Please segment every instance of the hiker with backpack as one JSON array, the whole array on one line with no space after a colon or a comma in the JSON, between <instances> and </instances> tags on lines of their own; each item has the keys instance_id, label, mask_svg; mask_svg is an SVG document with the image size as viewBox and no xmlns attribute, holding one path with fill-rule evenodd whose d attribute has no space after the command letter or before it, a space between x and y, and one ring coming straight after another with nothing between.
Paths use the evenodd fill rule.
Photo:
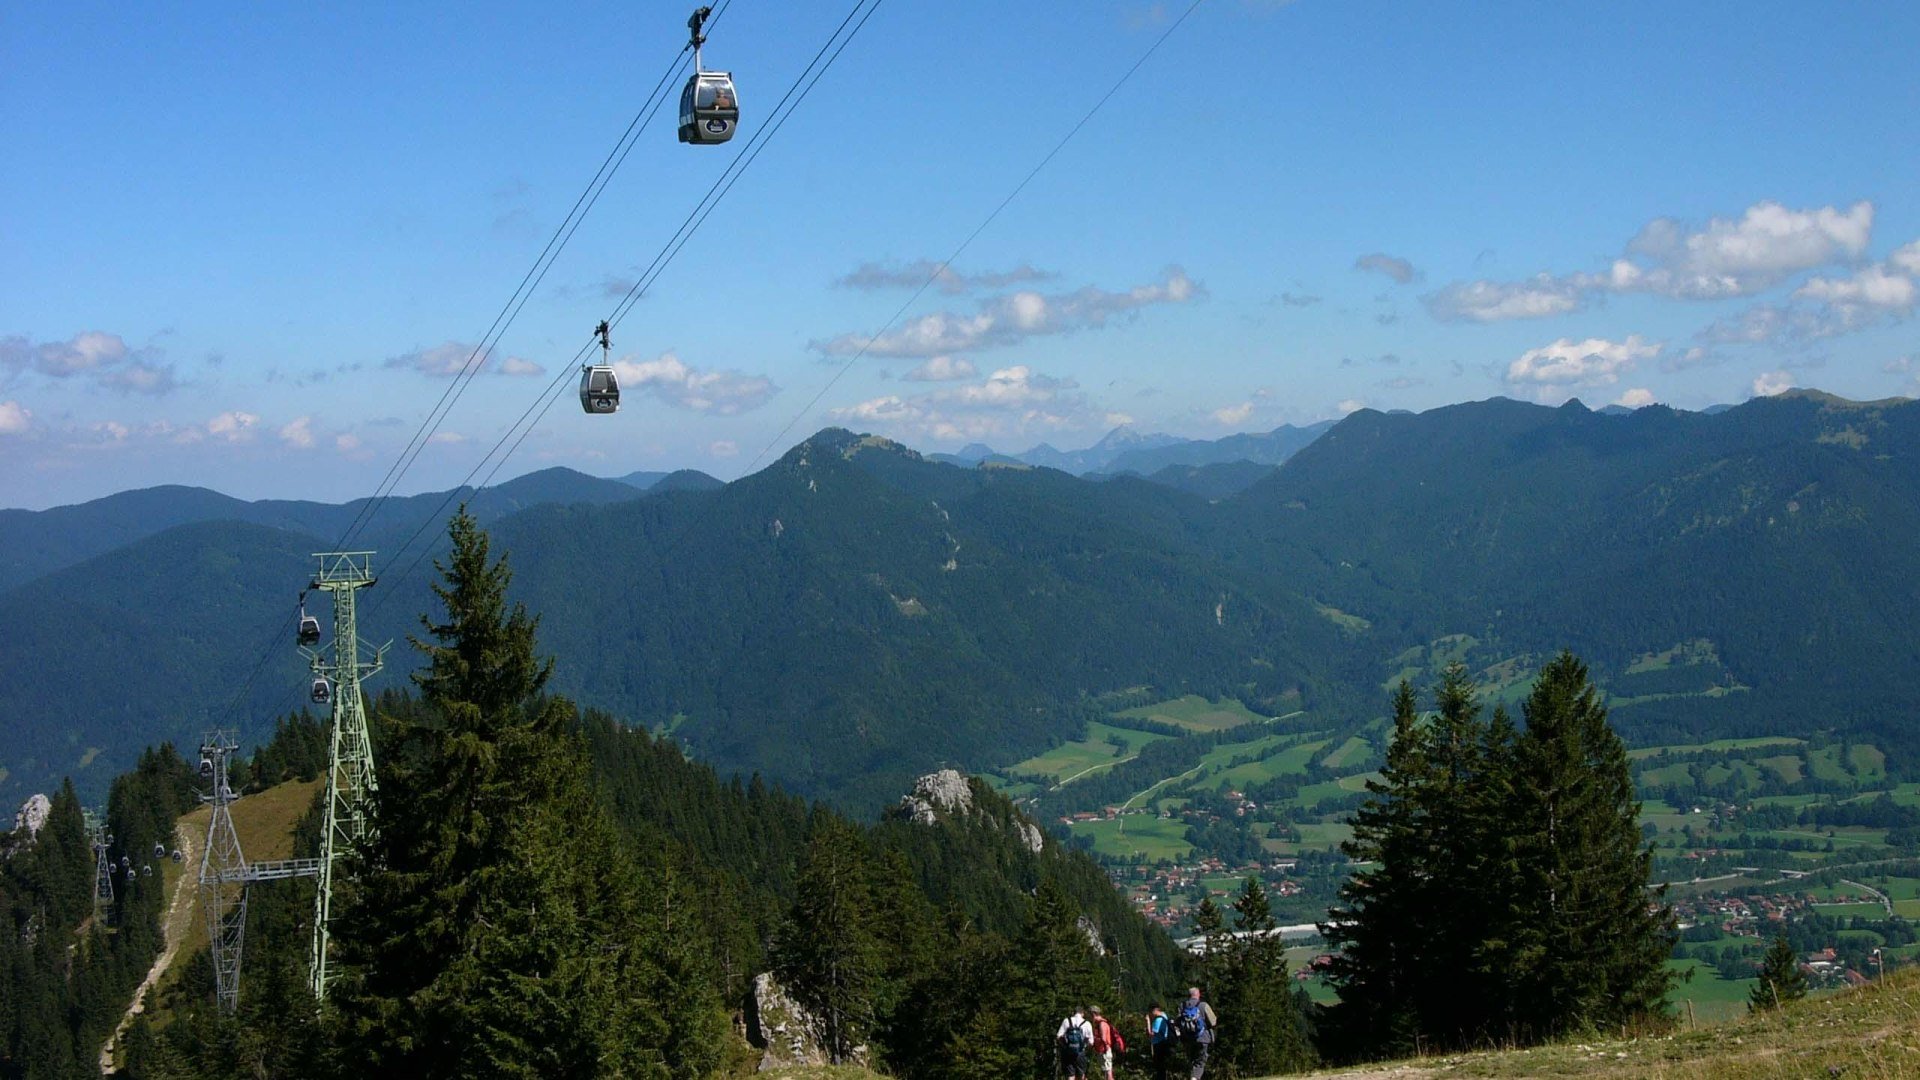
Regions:
<instances>
[{"instance_id":1,"label":"hiker with backpack","mask_svg":"<svg viewBox=\"0 0 1920 1080\"><path fill-rule=\"evenodd\" d=\"M1113 1025L1106 1019L1098 1005L1091 1008L1091 1023L1093 1034L1091 1044L1092 1058L1090 1063L1095 1074L1104 1074L1105 1080L1114 1080L1114 1055L1125 1051L1125 1042Z\"/></svg>"},{"instance_id":2,"label":"hiker with backpack","mask_svg":"<svg viewBox=\"0 0 1920 1080\"><path fill-rule=\"evenodd\" d=\"M1202 1080L1210 1049L1214 1042L1218 1021L1211 1007L1203 1000L1199 987L1192 987L1174 1022L1175 1033L1187 1044L1190 1063L1190 1080Z\"/></svg>"},{"instance_id":3,"label":"hiker with backpack","mask_svg":"<svg viewBox=\"0 0 1920 1080\"><path fill-rule=\"evenodd\" d=\"M1147 1020L1150 1055L1154 1072L1154 1080L1168 1080L1168 1072L1174 1040L1171 1021L1157 1001L1150 1006Z\"/></svg>"},{"instance_id":4,"label":"hiker with backpack","mask_svg":"<svg viewBox=\"0 0 1920 1080\"><path fill-rule=\"evenodd\" d=\"M1056 1034L1056 1041L1062 1073L1065 1077L1087 1080L1087 1053L1093 1041L1094 1031L1081 1009L1076 1007L1073 1013L1063 1020Z\"/></svg>"}]
</instances>

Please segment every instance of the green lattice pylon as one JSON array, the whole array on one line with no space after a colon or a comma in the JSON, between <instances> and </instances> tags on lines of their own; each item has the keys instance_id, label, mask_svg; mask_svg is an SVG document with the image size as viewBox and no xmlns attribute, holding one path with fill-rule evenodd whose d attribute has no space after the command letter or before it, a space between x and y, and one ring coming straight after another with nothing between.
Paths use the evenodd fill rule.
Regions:
<instances>
[{"instance_id":1,"label":"green lattice pylon","mask_svg":"<svg viewBox=\"0 0 1920 1080\"><path fill-rule=\"evenodd\" d=\"M319 568L310 588L330 594L333 610L333 636L330 646L304 650L317 680L324 680L331 709L329 760L310 961L310 986L317 1000L324 1000L329 980L328 961L331 909L337 867L353 845L373 828L372 811L377 782L361 683L381 669L386 645L373 649L370 658L357 633L356 602L358 591L375 583L370 564L372 552L315 553Z\"/></svg>"}]
</instances>

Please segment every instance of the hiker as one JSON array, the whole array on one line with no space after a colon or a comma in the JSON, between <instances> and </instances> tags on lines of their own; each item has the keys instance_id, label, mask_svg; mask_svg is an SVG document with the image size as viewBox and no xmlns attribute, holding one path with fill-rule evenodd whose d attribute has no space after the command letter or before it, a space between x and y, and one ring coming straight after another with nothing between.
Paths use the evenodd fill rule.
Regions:
<instances>
[{"instance_id":1,"label":"hiker","mask_svg":"<svg viewBox=\"0 0 1920 1080\"><path fill-rule=\"evenodd\" d=\"M1202 1080L1205 1070L1210 1049L1214 1042L1218 1020L1210 1006L1203 1000L1199 987L1192 987L1174 1022L1175 1031L1187 1045L1190 1063L1190 1080Z\"/></svg>"},{"instance_id":2,"label":"hiker","mask_svg":"<svg viewBox=\"0 0 1920 1080\"><path fill-rule=\"evenodd\" d=\"M1056 1034L1061 1070L1065 1077L1087 1080L1087 1052L1093 1040L1094 1032L1082 1009L1076 1007L1072 1014L1063 1020Z\"/></svg>"},{"instance_id":3,"label":"hiker","mask_svg":"<svg viewBox=\"0 0 1920 1080\"><path fill-rule=\"evenodd\" d=\"M1155 1080L1168 1080L1168 1072L1174 1041L1171 1022L1158 1002L1151 1004L1147 1018L1149 1046Z\"/></svg>"},{"instance_id":4,"label":"hiker","mask_svg":"<svg viewBox=\"0 0 1920 1080\"><path fill-rule=\"evenodd\" d=\"M1118 1032L1104 1016L1099 1006L1092 1006L1090 1021L1093 1033L1091 1044L1092 1056L1091 1071L1097 1074L1104 1074L1105 1080L1114 1080L1114 1058L1116 1053L1125 1053L1125 1042Z\"/></svg>"}]
</instances>

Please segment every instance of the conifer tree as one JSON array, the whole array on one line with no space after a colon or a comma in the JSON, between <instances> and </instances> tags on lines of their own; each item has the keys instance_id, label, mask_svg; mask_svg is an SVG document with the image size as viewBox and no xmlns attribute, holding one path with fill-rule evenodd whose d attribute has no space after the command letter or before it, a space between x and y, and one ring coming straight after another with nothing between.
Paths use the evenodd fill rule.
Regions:
<instances>
[{"instance_id":1,"label":"conifer tree","mask_svg":"<svg viewBox=\"0 0 1920 1080\"><path fill-rule=\"evenodd\" d=\"M1807 981L1798 964L1798 958L1785 934L1781 934L1773 940L1764 958L1758 982L1750 991L1749 1010L1756 1012L1767 1011L1805 997L1807 992Z\"/></svg>"},{"instance_id":2,"label":"conifer tree","mask_svg":"<svg viewBox=\"0 0 1920 1080\"><path fill-rule=\"evenodd\" d=\"M962 1037L963 1052L952 1064L954 1080L1005 1080L1010 1077L1053 1077L1056 1059L1053 1038L1061 1020L1074 1009L1101 1003L1111 992L1111 982L1080 921L1080 914L1066 890L1051 877L1042 880L1030 905L1027 923L1019 937L1010 944L980 1011L971 1018Z\"/></svg>"},{"instance_id":3,"label":"conifer tree","mask_svg":"<svg viewBox=\"0 0 1920 1080\"><path fill-rule=\"evenodd\" d=\"M880 977L879 943L874 931L874 905L864 852L857 831L833 814L816 813L813 832L796 884L796 897L775 956L775 973L788 992L812 1017L816 1038L834 1063L851 1061L855 1048L864 1045L875 1021L875 995Z\"/></svg>"},{"instance_id":4,"label":"conifer tree","mask_svg":"<svg viewBox=\"0 0 1920 1080\"><path fill-rule=\"evenodd\" d=\"M1234 937L1210 995L1220 1016L1232 1018L1234 1036L1216 1047L1224 1076L1255 1077L1303 1070L1316 1063L1289 979L1283 941L1279 937L1269 898L1257 877L1249 876L1232 904Z\"/></svg>"},{"instance_id":5,"label":"conifer tree","mask_svg":"<svg viewBox=\"0 0 1920 1080\"><path fill-rule=\"evenodd\" d=\"M1193 919L1194 935L1201 941L1201 951L1197 966L1199 979L1206 991L1211 992L1217 979L1225 970L1230 951L1231 936L1226 923L1225 915L1209 895L1205 895L1195 909Z\"/></svg>"},{"instance_id":6,"label":"conifer tree","mask_svg":"<svg viewBox=\"0 0 1920 1080\"><path fill-rule=\"evenodd\" d=\"M1412 685L1402 680L1393 699L1393 733L1379 781L1368 781L1369 799L1352 818L1353 838L1340 846L1347 858L1363 864L1340 886L1339 905L1331 910L1321 932L1335 948L1328 976L1341 997L1333 1016L1336 1038L1352 1056L1384 1055L1411 1049L1420 1030L1415 1008L1415 973L1421 969L1427 933L1423 908L1428 880L1427 814L1422 801L1432 772L1427 735L1421 723Z\"/></svg>"},{"instance_id":7,"label":"conifer tree","mask_svg":"<svg viewBox=\"0 0 1920 1080\"><path fill-rule=\"evenodd\" d=\"M1585 665L1568 651L1545 665L1523 709L1527 727L1516 737L1512 759L1513 806L1508 817L1517 871L1513 896L1502 916L1509 944L1504 963L1513 982L1515 1023L1523 1034L1536 1039L1576 1030L1610 1027L1661 1010L1672 978L1663 964L1671 952L1671 911L1649 887L1652 853L1644 844L1625 746L1611 728Z\"/></svg>"},{"instance_id":8,"label":"conifer tree","mask_svg":"<svg viewBox=\"0 0 1920 1080\"><path fill-rule=\"evenodd\" d=\"M336 989L345 1071L358 1075L426 1077L691 1076L707 1071L662 1019L661 1000L671 995L703 996L698 984L672 983L656 958L666 951L646 920L634 868L598 802L568 703L539 696L553 668L535 654L537 619L506 599L510 573L463 507L450 524L452 547L433 590L446 610L444 620L421 619L427 636L414 642L428 663L414 678L423 695L417 714L391 719L392 735L384 747L376 834L364 845L365 870L336 920L342 975Z\"/></svg>"}]
</instances>

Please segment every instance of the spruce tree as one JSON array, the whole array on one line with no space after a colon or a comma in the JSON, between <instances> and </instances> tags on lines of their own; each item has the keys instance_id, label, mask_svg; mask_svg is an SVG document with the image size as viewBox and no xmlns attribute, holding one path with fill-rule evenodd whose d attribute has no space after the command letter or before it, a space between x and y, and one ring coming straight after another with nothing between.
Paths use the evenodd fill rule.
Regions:
<instances>
[{"instance_id":1,"label":"spruce tree","mask_svg":"<svg viewBox=\"0 0 1920 1080\"><path fill-rule=\"evenodd\" d=\"M1545 664L1523 709L1526 726L1515 741L1512 757L1513 804L1508 818L1516 871L1512 901L1502 913L1509 944L1504 961L1513 983L1515 1024L1524 1037L1541 1038L1576 1030L1605 1029L1661 1011L1672 978L1665 966L1672 944L1670 909L1660 901L1664 891L1649 891L1652 852L1644 843L1625 745L1611 728L1585 665L1568 651Z\"/></svg>"},{"instance_id":2,"label":"spruce tree","mask_svg":"<svg viewBox=\"0 0 1920 1080\"><path fill-rule=\"evenodd\" d=\"M1367 781L1369 797L1352 819L1353 838L1341 845L1342 853L1361 866L1339 888L1339 904L1331 910L1321 930L1334 949L1329 976L1341 999L1332 1016L1335 1038L1349 1056L1383 1056L1412 1049L1419 1031L1413 974L1420 970L1429 930L1424 909L1429 881L1426 812L1422 801L1432 773L1427 735L1421 723L1412 685L1402 680L1393 699L1393 733L1379 781Z\"/></svg>"},{"instance_id":3,"label":"spruce tree","mask_svg":"<svg viewBox=\"0 0 1920 1080\"><path fill-rule=\"evenodd\" d=\"M962 1051L951 1061L951 1075L957 1080L997 1080L1053 1077L1056 1060L1054 1035L1062 1019L1075 1009L1101 1003L1111 994L1112 982L1080 921L1080 913L1066 890L1051 877L1042 880L1030 905L1025 928L1008 947L980 1010L969 1020L959 1042Z\"/></svg>"},{"instance_id":4,"label":"spruce tree","mask_svg":"<svg viewBox=\"0 0 1920 1080\"><path fill-rule=\"evenodd\" d=\"M1209 994L1220 1017L1231 1018L1233 1036L1216 1046L1224 1076L1257 1077L1304 1070L1316 1061L1289 978L1283 941L1279 938L1268 895L1256 877L1248 876L1232 904L1234 933L1224 968Z\"/></svg>"},{"instance_id":5,"label":"spruce tree","mask_svg":"<svg viewBox=\"0 0 1920 1080\"><path fill-rule=\"evenodd\" d=\"M857 830L833 814L816 813L813 832L796 884L796 897L774 958L775 973L788 993L811 1015L816 1039L835 1064L850 1061L856 1048L864 1045L875 1021L875 995L880 979L881 956L874 928L874 904L865 856Z\"/></svg>"},{"instance_id":6,"label":"spruce tree","mask_svg":"<svg viewBox=\"0 0 1920 1080\"><path fill-rule=\"evenodd\" d=\"M1758 982L1750 991L1749 1010L1756 1012L1766 1011L1805 997L1807 992L1807 981L1799 967L1798 958L1785 934L1781 934L1774 939L1765 955Z\"/></svg>"},{"instance_id":7,"label":"spruce tree","mask_svg":"<svg viewBox=\"0 0 1920 1080\"><path fill-rule=\"evenodd\" d=\"M698 982L673 982L657 960L667 950L647 918L633 864L596 798L570 704L539 696L553 668L536 654L537 619L506 598L511 573L463 507L449 525L452 544L434 591L446 611L442 621L421 618L426 637L413 640L428 662L414 678L422 694L421 709L390 720L391 734L383 745L376 833L364 844L361 879L335 909L341 976L331 999L338 1004L343 1071L356 1075L423 1077L693 1076L709 1065L661 1020L664 997L703 998Z\"/></svg>"}]
</instances>

